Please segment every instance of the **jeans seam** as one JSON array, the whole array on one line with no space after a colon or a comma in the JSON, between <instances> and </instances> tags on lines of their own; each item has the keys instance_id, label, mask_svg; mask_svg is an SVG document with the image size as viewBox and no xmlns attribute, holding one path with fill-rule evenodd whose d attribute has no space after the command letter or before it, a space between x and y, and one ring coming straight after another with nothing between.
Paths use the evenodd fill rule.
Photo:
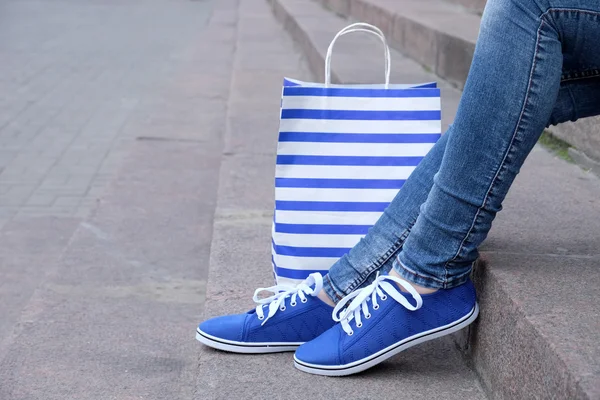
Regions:
<instances>
[{"instance_id":1,"label":"jeans seam","mask_svg":"<svg viewBox=\"0 0 600 400\"><path fill-rule=\"evenodd\" d=\"M588 79L600 77L600 70L596 69L594 69L592 74L584 76L576 77L572 77L561 79L561 83L563 83L575 81Z\"/></svg>"},{"instance_id":2,"label":"jeans seam","mask_svg":"<svg viewBox=\"0 0 600 400\"><path fill-rule=\"evenodd\" d=\"M492 191L507 160L515 141L516 136L520 130L524 114L530 97L534 71L537 65L538 54L539 54L541 30L545 23L544 18L545 14L549 12L547 10L546 13L542 14L539 26L537 30L536 45L529 77L526 94L521 112L509 144L506 149L504 156L495 173L494 177L491 182L484 198L474 217L468 232L463 239L455 255L451 260L446 262L444 266L445 270L444 287L447 283L449 264L456 260L464 249L465 243L471 235L481 212L488 202Z\"/></svg>"},{"instance_id":3,"label":"jeans seam","mask_svg":"<svg viewBox=\"0 0 600 400\"><path fill-rule=\"evenodd\" d=\"M584 10L572 8L557 8L551 7L542 14L541 13L540 17L543 23L543 18L552 13L559 13L572 12L577 13L594 15L595 16L600 17L600 12L595 11L591 10Z\"/></svg>"}]
</instances>

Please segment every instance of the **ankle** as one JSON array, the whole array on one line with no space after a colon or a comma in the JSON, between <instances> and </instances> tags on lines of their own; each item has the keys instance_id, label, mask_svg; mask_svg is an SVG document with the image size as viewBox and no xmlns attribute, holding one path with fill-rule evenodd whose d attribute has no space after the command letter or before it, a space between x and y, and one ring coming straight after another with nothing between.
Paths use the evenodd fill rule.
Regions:
<instances>
[{"instance_id":1,"label":"ankle","mask_svg":"<svg viewBox=\"0 0 600 400\"><path fill-rule=\"evenodd\" d=\"M406 282L410 284L419 294L430 294L436 292L437 292L438 289L429 288L421 286L407 280L402 277L393 269L392 269L389 274L391 276L401 279ZM407 292L402 286L398 285L397 285L400 289L403 292Z\"/></svg>"},{"instance_id":2,"label":"ankle","mask_svg":"<svg viewBox=\"0 0 600 400\"><path fill-rule=\"evenodd\" d=\"M332 301L326 293L325 290L321 289L317 296L320 300L332 307L335 307L336 304Z\"/></svg>"}]
</instances>

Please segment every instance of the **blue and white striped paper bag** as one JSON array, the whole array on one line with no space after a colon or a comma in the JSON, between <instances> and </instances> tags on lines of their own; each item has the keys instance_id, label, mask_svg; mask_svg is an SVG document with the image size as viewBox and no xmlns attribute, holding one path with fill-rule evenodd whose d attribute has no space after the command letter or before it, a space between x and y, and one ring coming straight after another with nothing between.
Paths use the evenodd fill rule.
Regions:
<instances>
[{"instance_id":1,"label":"blue and white striped paper bag","mask_svg":"<svg viewBox=\"0 0 600 400\"><path fill-rule=\"evenodd\" d=\"M275 182L275 209L272 238L272 262L277 283L297 283L316 271L325 274L333 263L352 248L377 220L411 173L441 135L441 108L440 93L435 84L412 85L389 85L389 51L381 30L366 24L354 24L339 32L330 45L326 65L326 84L309 83L288 79L284 80ZM330 54L335 40L341 35L357 31L373 32L383 41L386 52L386 83L382 85L331 85L329 76Z\"/></svg>"}]
</instances>

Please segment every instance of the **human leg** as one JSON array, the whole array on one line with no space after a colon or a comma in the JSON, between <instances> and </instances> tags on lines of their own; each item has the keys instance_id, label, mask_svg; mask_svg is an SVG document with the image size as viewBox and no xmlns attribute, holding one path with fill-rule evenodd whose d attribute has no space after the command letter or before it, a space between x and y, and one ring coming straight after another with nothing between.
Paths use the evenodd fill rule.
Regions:
<instances>
[{"instance_id":1,"label":"human leg","mask_svg":"<svg viewBox=\"0 0 600 400\"><path fill-rule=\"evenodd\" d=\"M395 269L404 279L431 288L450 288L465 282L478 255L477 249L489 232L493 220L522 164L548 123L556 123L598 113L597 94L593 96L594 76L598 77L600 32L599 5L576 0L539 2L490 1L483 18L480 37L471 70L440 168L431 191L411 232L396 259ZM572 78L584 75L589 79L583 85L570 82ZM576 100L572 94L584 94Z\"/></svg>"}]
</instances>

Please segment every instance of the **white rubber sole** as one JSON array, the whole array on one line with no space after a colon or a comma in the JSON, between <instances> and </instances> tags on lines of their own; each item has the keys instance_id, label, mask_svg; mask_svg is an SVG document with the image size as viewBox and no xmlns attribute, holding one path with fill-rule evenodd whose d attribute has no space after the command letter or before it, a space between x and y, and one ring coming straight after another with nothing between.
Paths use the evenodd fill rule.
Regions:
<instances>
[{"instance_id":1,"label":"white rubber sole","mask_svg":"<svg viewBox=\"0 0 600 400\"><path fill-rule=\"evenodd\" d=\"M251 343L232 341L215 337L197 329L196 339L205 345L219 350L237 353L248 354L259 354L296 351L295 350L304 343L279 343L275 342L271 343Z\"/></svg>"},{"instance_id":2,"label":"white rubber sole","mask_svg":"<svg viewBox=\"0 0 600 400\"><path fill-rule=\"evenodd\" d=\"M345 376L361 372L370 368L405 350L418 344L450 334L459 330L471 324L477 317L479 313L479 308L477 302L471 312L466 315L462 318L450 324L428 331L423 332L405 339L390 346L370 356L348 364L335 366L323 365L317 365L303 362L299 360L294 355L294 364L296 368L304 372L318 375L331 376Z\"/></svg>"}]
</instances>

